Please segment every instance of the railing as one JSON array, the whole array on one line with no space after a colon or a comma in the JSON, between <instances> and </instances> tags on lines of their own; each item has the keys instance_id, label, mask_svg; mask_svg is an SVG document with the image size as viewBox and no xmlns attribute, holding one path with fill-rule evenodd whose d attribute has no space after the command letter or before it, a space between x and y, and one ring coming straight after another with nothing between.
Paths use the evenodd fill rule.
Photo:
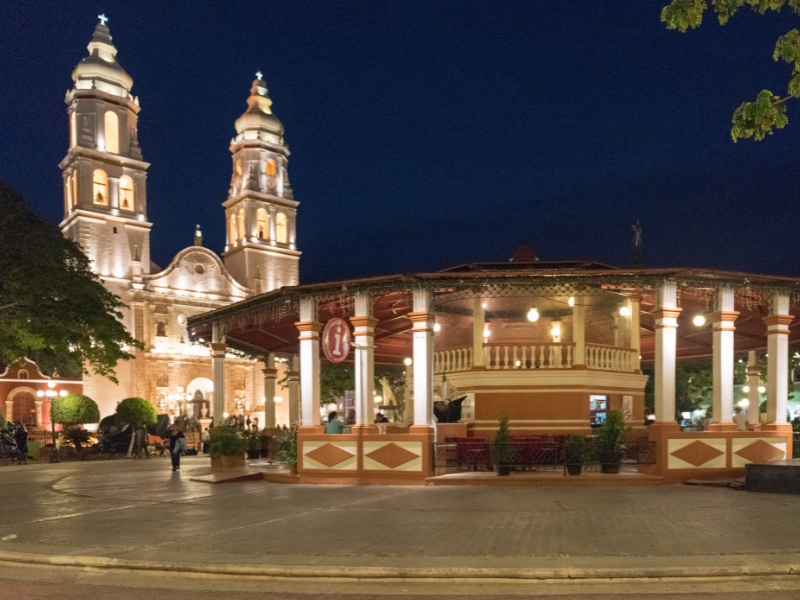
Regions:
<instances>
[{"instance_id":1,"label":"railing","mask_svg":"<svg viewBox=\"0 0 800 600\"><path fill-rule=\"evenodd\" d=\"M632 349L590 344L586 344L586 365L589 369L629 372L633 372L638 368L636 350Z\"/></svg>"},{"instance_id":2,"label":"railing","mask_svg":"<svg viewBox=\"0 0 800 600\"><path fill-rule=\"evenodd\" d=\"M444 373L470 370L473 365L473 351L471 347L464 349L457 349L438 352L434 354L434 373Z\"/></svg>"},{"instance_id":3,"label":"railing","mask_svg":"<svg viewBox=\"0 0 800 600\"><path fill-rule=\"evenodd\" d=\"M541 369L545 368L556 369L564 368L568 369L572 368L574 343L558 343L554 344L528 345L484 344L484 363L487 369L495 370L500 369L506 370L517 369Z\"/></svg>"},{"instance_id":4,"label":"railing","mask_svg":"<svg viewBox=\"0 0 800 600\"><path fill-rule=\"evenodd\" d=\"M536 436L525 438L518 438L500 448L496 447L484 438L460 438L454 442L435 444L434 458L436 467L445 469L445 473L472 472L489 472L494 471L498 462L498 454L502 454L502 464L513 472L521 473L532 472L552 472L565 471L569 464L581 464L584 471L598 471L604 463L612 463L618 461L621 453L623 464L655 464L655 442L644 438L625 444L624 452L616 453L611 457L600 450L596 439L586 439L582 457L578 458L571 455L564 436Z\"/></svg>"}]
</instances>

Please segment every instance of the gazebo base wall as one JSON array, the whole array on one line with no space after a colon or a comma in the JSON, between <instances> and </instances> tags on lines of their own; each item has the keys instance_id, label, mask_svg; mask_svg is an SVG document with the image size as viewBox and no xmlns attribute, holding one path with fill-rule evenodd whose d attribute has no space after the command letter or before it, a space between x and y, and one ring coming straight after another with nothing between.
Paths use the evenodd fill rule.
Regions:
<instances>
[{"instance_id":1,"label":"gazebo base wall","mask_svg":"<svg viewBox=\"0 0 800 600\"><path fill-rule=\"evenodd\" d=\"M648 427L649 439L655 442L656 460L654 464L640 464L637 469L642 473L664 477L665 483L679 483L694 479L707 480L739 478L745 475L745 465L753 463L762 464L792 456L792 430L789 424L764 425L761 431L730 431L682 432L677 423L656 423Z\"/></svg>"},{"instance_id":2,"label":"gazebo base wall","mask_svg":"<svg viewBox=\"0 0 800 600\"><path fill-rule=\"evenodd\" d=\"M332 435L298 432L298 474L300 483L355 485L425 485L425 479L433 475L433 461L431 453L435 435L431 430L415 430L401 434L387 434L360 433Z\"/></svg>"}]
</instances>

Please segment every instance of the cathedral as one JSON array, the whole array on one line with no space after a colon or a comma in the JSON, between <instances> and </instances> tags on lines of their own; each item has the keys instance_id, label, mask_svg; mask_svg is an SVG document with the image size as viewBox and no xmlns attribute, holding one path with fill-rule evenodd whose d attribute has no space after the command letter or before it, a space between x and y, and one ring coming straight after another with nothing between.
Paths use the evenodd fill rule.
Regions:
<instances>
[{"instance_id":1,"label":"cathedral","mask_svg":"<svg viewBox=\"0 0 800 600\"><path fill-rule=\"evenodd\" d=\"M131 360L117 364L118 385L99 375L84 376L83 393L97 401L102 417L114 412L117 402L135 395L151 401L159 412L174 415L183 409L200 418L209 415L212 384L212 363L208 347L190 342L186 327L189 317L285 286L297 285L299 256L296 240L296 203L288 178L288 152L282 124L271 110L272 101L260 72L252 84L246 110L235 122L236 136L231 140L232 178L224 209L226 244L221 257L204 246L199 225L195 231L194 244L179 252L164 269L150 260L152 226L147 214L147 163L138 142L140 99L131 93L133 80L117 61L117 51L102 15L88 46L88 54L72 72L73 86L66 94L70 132L70 149L60 165L64 186L64 218L60 225L64 236L78 243L92 261L92 268L108 288L128 307L123 311L125 327L146 346ZM264 411L264 364L241 355L229 355L225 363L225 412L261 416ZM276 423L288 424L288 403L276 398Z\"/></svg>"}]
</instances>

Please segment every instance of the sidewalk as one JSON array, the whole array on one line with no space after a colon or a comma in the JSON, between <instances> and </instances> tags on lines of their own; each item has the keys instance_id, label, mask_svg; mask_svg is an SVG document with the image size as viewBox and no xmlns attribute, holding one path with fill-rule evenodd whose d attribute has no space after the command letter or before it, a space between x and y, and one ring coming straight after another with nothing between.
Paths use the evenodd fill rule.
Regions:
<instances>
[{"instance_id":1,"label":"sidewalk","mask_svg":"<svg viewBox=\"0 0 800 600\"><path fill-rule=\"evenodd\" d=\"M186 459L180 473L171 473L168 459L39 465L0 468L1 536L16 535L15 539L0 543L0 561L229 574L255 574L281 577L438 578L508 578L704 577L800 573L800 541L796 521L800 498L693 486L613 487L357 487L285 485L257 481L216 485L189 481L207 472L208 458Z\"/></svg>"}]
</instances>

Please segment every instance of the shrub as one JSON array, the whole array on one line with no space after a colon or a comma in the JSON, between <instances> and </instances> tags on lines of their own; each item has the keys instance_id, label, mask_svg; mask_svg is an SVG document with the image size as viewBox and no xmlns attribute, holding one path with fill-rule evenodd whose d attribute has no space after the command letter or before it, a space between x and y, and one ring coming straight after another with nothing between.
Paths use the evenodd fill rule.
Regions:
<instances>
[{"instance_id":1,"label":"shrub","mask_svg":"<svg viewBox=\"0 0 800 600\"><path fill-rule=\"evenodd\" d=\"M508 423L508 417L504 415L499 421L499 428L492 442L494 453L494 458L496 463L502 465L510 462L512 450L510 444L511 440L510 429Z\"/></svg>"},{"instance_id":2,"label":"shrub","mask_svg":"<svg viewBox=\"0 0 800 600\"><path fill-rule=\"evenodd\" d=\"M624 450L624 445L628 434L631 428L626 426L624 418L620 410L610 410L605 420L600 427L598 433L598 446L601 453L601 460L621 454Z\"/></svg>"},{"instance_id":3,"label":"shrub","mask_svg":"<svg viewBox=\"0 0 800 600\"><path fill-rule=\"evenodd\" d=\"M116 425L121 428L128 426L134 431L140 429L156 422L157 418L156 411L152 404L143 398L135 397L131 397L120 402L116 410Z\"/></svg>"},{"instance_id":4,"label":"shrub","mask_svg":"<svg viewBox=\"0 0 800 600\"><path fill-rule=\"evenodd\" d=\"M293 424L291 428L284 428L276 438L277 452L277 458L288 465L295 465L298 459L297 436L297 425Z\"/></svg>"},{"instance_id":5,"label":"shrub","mask_svg":"<svg viewBox=\"0 0 800 600\"><path fill-rule=\"evenodd\" d=\"M246 442L239 434L238 430L230 426L219 426L217 432L210 435L208 443L208 449L212 458L223 456L240 456L244 454L246 447Z\"/></svg>"}]
</instances>

